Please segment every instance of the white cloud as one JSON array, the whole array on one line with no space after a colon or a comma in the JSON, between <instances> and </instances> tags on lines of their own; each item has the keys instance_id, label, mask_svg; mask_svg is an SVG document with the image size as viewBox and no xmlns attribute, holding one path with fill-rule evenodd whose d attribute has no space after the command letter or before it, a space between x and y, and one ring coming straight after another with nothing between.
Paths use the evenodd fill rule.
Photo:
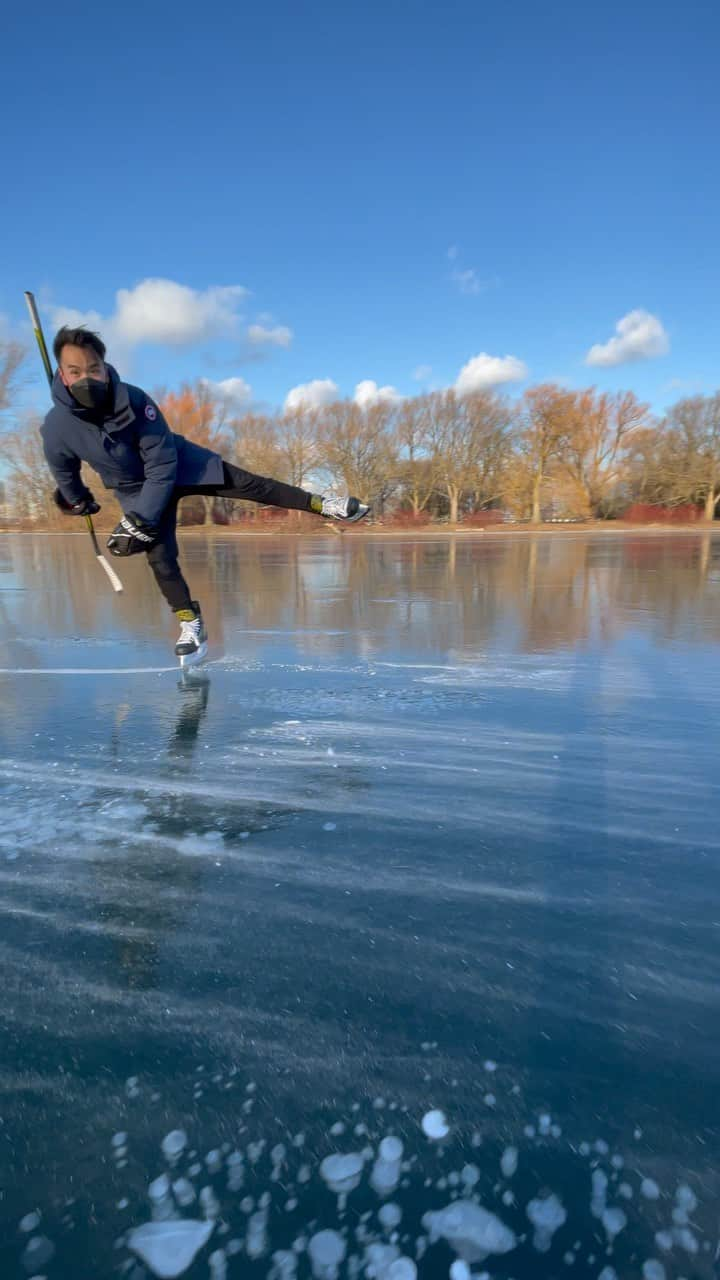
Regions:
<instances>
[{"instance_id":1,"label":"white cloud","mask_svg":"<svg viewBox=\"0 0 720 1280\"><path fill-rule=\"evenodd\" d=\"M447 252L447 256L449 260L453 261L457 259L459 251L457 245L453 245L448 248Z\"/></svg>"},{"instance_id":2,"label":"white cloud","mask_svg":"<svg viewBox=\"0 0 720 1280\"><path fill-rule=\"evenodd\" d=\"M514 356L508 355L504 357L492 356L486 353L481 353L467 361L461 370L455 384L455 389L458 395L462 396L506 383L521 381L527 377L528 370L524 362Z\"/></svg>"},{"instance_id":3,"label":"white cloud","mask_svg":"<svg viewBox=\"0 0 720 1280\"><path fill-rule=\"evenodd\" d=\"M58 329L63 326L74 327L84 326L93 331L103 330L107 331L107 322L98 311L82 311L68 307L52 305L46 308L49 315L52 333L47 336L48 345Z\"/></svg>"},{"instance_id":4,"label":"white cloud","mask_svg":"<svg viewBox=\"0 0 720 1280\"><path fill-rule=\"evenodd\" d=\"M380 388L374 380L363 380L356 385L354 396L355 403L362 408L366 408L375 403L382 402L398 403L403 399L395 387L387 385Z\"/></svg>"},{"instance_id":5,"label":"white cloud","mask_svg":"<svg viewBox=\"0 0 720 1280\"><path fill-rule=\"evenodd\" d=\"M337 385L330 379L316 379L293 388L286 396L284 406L285 411L293 411L299 409L319 408L334 401L338 398L339 391Z\"/></svg>"},{"instance_id":6,"label":"white cloud","mask_svg":"<svg viewBox=\"0 0 720 1280\"><path fill-rule=\"evenodd\" d=\"M214 338L237 336L239 329L238 305L249 293L242 285L214 286L200 292L170 279L147 278L131 289L117 290L114 313L106 317L95 311L84 312L61 306L48 306L52 322L58 328L61 324L86 325L101 332L108 346L116 343L127 349L145 341L176 346L189 345Z\"/></svg>"},{"instance_id":7,"label":"white cloud","mask_svg":"<svg viewBox=\"0 0 720 1280\"><path fill-rule=\"evenodd\" d=\"M174 345L187 345L216 337L233 336L237 330L239 302L247 296L247 289L238 285L210 287L204 291L198 291L170 280L160 279L146 279L131 290L120 289L116 296L116 313L111 322L116 333L129 344L145 341Z\"/></svg>"},{"instance_id":8,"label":"white cloud","mask_svg":"<svg viewBox=\"0 0 720 1280\"><path fill-rule=\"evenodd\" d=\"M432 366L425 364L421 364L416 367L412 374L413 380L420 382L424 382L428 380L432 374Z\"/></svg>"},{"instance_id":9,"label":"white cloud","mask_svg":"<svg viewBox=\"0 0 720 1280\"><path fill-rule=\"evenodd\" d=\"M255 346L274 346L288 349L293 339L293 332L289 327L281 325L270 327L260 323L255 323L248 326L247 337L250 343Z\"/></svg>"},{"instance_id":10,"label":"white cloud","mask_svg":"<svg viewBox=\"0 0 720 1280\"><path fill-rule=\"evenodd\" d=\"M462 270L456 270L452 272L452 279L458 287L461 293L471 295L476 295L480 293L484 287L474 268Z\"/></svg>"},{"instance_id":11,"label":"white cloud","mask_svg":"<svg viewBox=\"0 0 720 1280\"><path fill-rule=\"evenodd\" d=\"M592 366L614 366L626 362L666 355L670 347L668 336L661 322L657 317L642 309L636 309L625 315L616 324L616 334L604 344L596 344L591 347L585 358L585 363Z\"/></svg>"},{"instance_id":12,"label":"white cloud","mask_svg":"<svg viewBox=\"0 0 720 1280\"><path fill-rule=\"evenodd\" d=\"M227 378L217 382L207 379L202 379L203 384L207 387L213 396L219 400L225 401L228 405L234 408L244 408L252 401L252 388L241 376Z\"/></svg>"}]
</instances>

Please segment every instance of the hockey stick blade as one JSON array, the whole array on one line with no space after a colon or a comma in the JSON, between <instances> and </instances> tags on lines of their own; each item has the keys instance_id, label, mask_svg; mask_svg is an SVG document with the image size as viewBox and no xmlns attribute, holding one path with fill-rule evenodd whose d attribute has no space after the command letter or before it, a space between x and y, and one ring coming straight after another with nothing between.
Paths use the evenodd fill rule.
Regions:
<instances>
[{"instance_id":1,"label":"hockey stick blade","mask_svg":"<svg viewBox=\"0 0 720 1280\"><path fill-rule=\"evenodd\" d=\"M120 593L124 590L122 583L113 569L102 553L98 553L97 558L100 565L107 575L113 588L116 593Z\"/></svg>"}]
</instances>

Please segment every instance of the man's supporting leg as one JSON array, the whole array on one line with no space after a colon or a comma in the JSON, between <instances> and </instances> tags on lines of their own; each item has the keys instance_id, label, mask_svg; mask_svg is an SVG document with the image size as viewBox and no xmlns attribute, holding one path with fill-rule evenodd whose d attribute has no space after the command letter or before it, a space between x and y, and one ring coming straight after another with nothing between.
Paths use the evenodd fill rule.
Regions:
<instances>
[{"instance_id":1,"label":"man's supporting leg","mask_svg":"<svg viewBox=\"0 0 720 1280\"><path fill-rule=\"evenodd\" d=\"M203 659L207 652L207 633L198 601L191 599L189 588L181 572L178 561L179 550L176 533L177 505L181 491L176 490L161 520L159 539L148 553L148 561L162 593L177 617L182 629L174 650L183 666Z\"/></svg>"},{"instance_id":2,"label":"man's supporting leg","mask_svg":"<svg viewBox=\"0 0 720 1280\"><path fill-rule=\"evenodd\" d=\"M184 610L192 607L190 590L181 572L178 561L179 551L176 534L177 500L173 498L163 514L160 524L158 540L147 554L147 559L162 593L173 611Z\"/></svg>"}]
</instances>

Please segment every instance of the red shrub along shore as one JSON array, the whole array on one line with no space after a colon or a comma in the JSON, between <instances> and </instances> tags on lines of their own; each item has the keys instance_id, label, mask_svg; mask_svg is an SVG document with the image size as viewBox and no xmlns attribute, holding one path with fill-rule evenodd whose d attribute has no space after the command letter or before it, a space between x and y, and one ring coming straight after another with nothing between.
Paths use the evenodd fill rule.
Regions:
<instances>
[{"instance_id":1,"label":"red shrub along shore","mask_svg":"<svg viewBox=\"0 0 720 1280\"><path fill-rule=\"evenodd\" d=\"M474 528L485 528L505 524L504 514L501 511L489 509L490 510L482 510L465 515L460 522L463 527Z\"/></svg>"},{"instance_id":2,"label":"red shrub along shore","mask_svg":"<svg viewBox=\"0 0 720 1280\"><path fill-rule=\"evenodd\" d=\"M393 511L393 513L382 518L383 527L391 529L411 530L429 527L431 523L431 517L427 511L414 512L410 510Z\"/></svg>"},{"instance_id":3,"label":"red shrub along shore","mask_svg":"<svg viewBox=\"0 0 720 1280\"><path fill-rule=\"evenodd\" d=\"M670 507L650 504L636 503L631 505L622 517L626 522L640 524L651 523L686 524L694 523L703 519L703 507L695 504L686 504Z\"/></svg>"}]
</instances>

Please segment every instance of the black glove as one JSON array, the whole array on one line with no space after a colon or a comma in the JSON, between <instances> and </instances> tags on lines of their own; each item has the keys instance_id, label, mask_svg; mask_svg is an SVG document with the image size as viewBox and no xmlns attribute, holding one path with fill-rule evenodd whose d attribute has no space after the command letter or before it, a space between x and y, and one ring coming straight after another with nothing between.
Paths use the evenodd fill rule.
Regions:
<instances>
[{"instance_id":1,"label":"black glove","mask_svg":"<svg viewBox=\"0 0 720 1280\"><path fill-rule=\"evenodd\" d=\"M58 488L56 488L53 494L53 499L56 504L63 513L67 514L84 516L97 514L101 509L100 505L94 500L92 493L88 490L85 497L75 504L68 503Z\"/></svg>"},{"instance_id":2,"label":"black glove","mask_svg":"<svg viewBox=\"0 0 720 1280\"><path fill-rule=\"evenodd\" d=\"M134 513L127 512L112 532L107 542L107 546L113 555L120 556L126 556L149 551L158 539L158 528Z\"/></svg>"}]
</instances>

